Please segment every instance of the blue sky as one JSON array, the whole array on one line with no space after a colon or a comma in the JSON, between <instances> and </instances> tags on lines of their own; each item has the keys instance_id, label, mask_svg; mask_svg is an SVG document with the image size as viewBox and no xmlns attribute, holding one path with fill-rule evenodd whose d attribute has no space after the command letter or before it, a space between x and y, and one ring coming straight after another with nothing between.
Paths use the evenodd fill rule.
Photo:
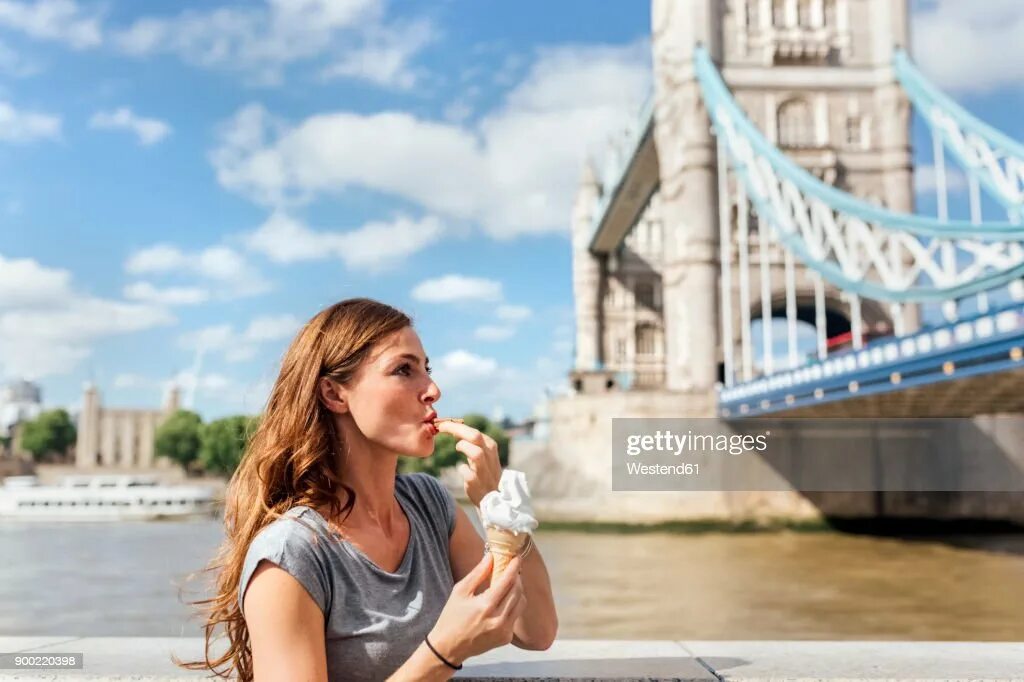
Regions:
<instances>
[{"instance_id":1,"label":"blue sky","mask_svg":"<svg viewBox=\"0 0 1024 682\"><path fill-rule=\"evenodd\" d=\"M28 377L40 381L47 405L77 406L84 381L96 380L108 405L156 405L169 378L194 389L194 407L206 417L259 410L283 350L300 323L334 300L357 295L379 298L413 314L443 392L442 411L526 416L545 388L561 386L571 362L573 328L568 217L572 196L585 156L600 154L609 136L631 120L649 87L649 4L642 0L487 3L459 0L431 3L372 0L272 0L237 3L104 0L0 0L0 301L0 378ZM1006 49L1017 50L1014 29L1024 27L1024 12L1002 0L964 17L963 2L916 2L915 28L938 39L914 37L921 67L979 115L1020 139L1022 60L992 53L981 25L1007 33ZM967 40L952 64L941 39ZM929 163L930 145L918 135L922 165Z\"/></svg>"},{"instance_id":2,"label":"blue sky","mask_svg":"<svg viewBox=\"0 0 1024 682\"><path fill-rule=\"evenodd\" d=\"M381 2L374 0L304 0L298 3L118 2L0 2L0 97L19 133L0 136L0 204L4 331L2 366L4 377L30 376L42 384L47 404L76 405L84 382L94 377L108 404L157 404L163 382L176 375L187 390L201 354L194 406L207 417L259 409L280 356L299 323L330 302L356 294L378 298L412 312L442 388L444 410L527 415L545 386L562 383L571 358L572 307L566 218L582 159L634 110L647 86L647 9L632 1L607 2L597 14L587 2L562 2L554 14L547 3ZM303 178L281 182L255 157L276 156L270 165ZM335 177L319 179L335 152L344 157ZM313 159L324 137L337 146Z\"/></svg>"}]
</instances>

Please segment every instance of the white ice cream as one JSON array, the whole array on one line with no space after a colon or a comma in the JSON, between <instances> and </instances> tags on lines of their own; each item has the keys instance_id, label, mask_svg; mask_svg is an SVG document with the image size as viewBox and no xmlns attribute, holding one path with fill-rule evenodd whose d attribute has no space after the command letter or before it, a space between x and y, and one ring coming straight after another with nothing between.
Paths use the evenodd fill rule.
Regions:
<instances>
[{"instance_id":1,"label":"white ice cream","mask_svg":"<svg viewBox=\"0 0 1024 682\"><path fill-rule=\"evenodd\" d=\"M538 525L530 501L530 494L524 472L506 469L502 473L498 490L487 493L481 501L480 508L482 524L513 531L517 533L534 531Z\"/></svg>"}]
</instances>

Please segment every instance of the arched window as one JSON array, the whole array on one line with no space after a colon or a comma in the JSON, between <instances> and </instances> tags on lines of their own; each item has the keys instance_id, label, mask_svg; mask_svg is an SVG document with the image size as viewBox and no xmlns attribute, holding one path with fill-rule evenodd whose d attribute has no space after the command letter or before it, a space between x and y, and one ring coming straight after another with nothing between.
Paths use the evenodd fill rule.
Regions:
<instances>
[{"instance_id":1,"label":"arched window","mask_svg":"<svg viewBox=\"0 0 1024 682\"><path fill-rule=\"evenodd\" d=\"M826 26L833 27L837 26L836 5L835 0L825 0L824 5L824 22Z\"/></svg>"},{"instance_id":2,"label":"arched window","mask_svg":"<svg viewBox=\"0 0 1024 682\"><path fill-rule=\"evenodd\" d=\"M656 354L657 350L657 329L653 324L647 323L642 323L637 325L635 332L636 352L638 356L652 356Z\"/></svg>"},{"instance_id":3,"label":"arched window","mask_svg":"<svg viewBox=\"0 0 1024 682\"><path fill-rule=\"evenodd\" d=\"M806 28L810 28L814 27L816 22L811 5L813 3L809 0L800 0L798 7L798 22L801 27Z\"/></svg>"},{"instance_id":4,"label":"arched window","mask_svg":"<svg viewBox=\"0 0 1024 682\"><path fill-rule=\"evenodd\" d=\"M777 139L780 147L797 148L813 147L815 138L810 107L804 99L793 99L785 102L777 109Z\"/></svg>"},{"instance_id":5,"label":"arched window","mask_svg":"<svg viewBox=\"0 0 1024 682\"><path fill-rule=\"evenodd\" d=\"M761 0L746 0L746 24L748 29L756 29L760 28L760 10Z\"/></svg>"},{"instance_id":6,"label":"arched window","mask_svg":"<svg viewBox=\"0 0 1024 682\"><path fill-rule=\"evenodd\" d=\"M772 9L772 22L774 26L779 28L787 26L788 22L787 12L786 8L787 0L773 0Z\"/></svg>"}]
</instances>

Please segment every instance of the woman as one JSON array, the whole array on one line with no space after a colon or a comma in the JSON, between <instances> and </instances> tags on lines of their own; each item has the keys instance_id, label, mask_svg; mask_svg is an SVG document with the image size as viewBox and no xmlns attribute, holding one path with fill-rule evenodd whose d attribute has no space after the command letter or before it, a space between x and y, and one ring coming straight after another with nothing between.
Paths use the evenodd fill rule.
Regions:
<instances>
[{"instance_id":1,"label":"woman","mask_svg":"<svg viewBox=\"0 0 1024 682\"><path fill-rule=\"evenodd\" d=\"M218 571L215 596L207 601L206 660L183 665L249 680L448 680L467 658L510 642L527 649L546 650L556 637L557 621L549 578L537 548L513 562L495 583L489 584L492 561L471 522L444 487L427 474L396 475L398 456L429 457L437 434L444 431L458 439L456 449L466 455L465 491L474 505L498 485L501 473L495 440L462 423L438 422L433 406L440 397L420 341L405 313L370 299L348 299L321 311L303 327L288 349L262 419L229 486L225 519L227 539L211 569ZM221 624L227 630L228 648L222 656L211 655L211 636Z\"/></svg>"}]
</instances>

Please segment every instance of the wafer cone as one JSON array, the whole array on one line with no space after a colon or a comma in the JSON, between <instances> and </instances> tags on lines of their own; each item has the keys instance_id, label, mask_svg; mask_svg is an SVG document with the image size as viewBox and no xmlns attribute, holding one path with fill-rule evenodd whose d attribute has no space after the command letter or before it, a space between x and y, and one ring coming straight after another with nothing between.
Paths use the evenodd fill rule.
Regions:
<instances>
[{"instance_id":1,"label":"wafer cone","mask_svg":"<svg viewBox=\"0 0 1024 682\"><path fill-rule=\"evenodd\" d=\"M486 529L487 547L493 558L492 583L497 580L513 558L520 554L528 541L529 533L523 532L517 533L504 529L488 526Z\"/></svg>"}]
</instances>

